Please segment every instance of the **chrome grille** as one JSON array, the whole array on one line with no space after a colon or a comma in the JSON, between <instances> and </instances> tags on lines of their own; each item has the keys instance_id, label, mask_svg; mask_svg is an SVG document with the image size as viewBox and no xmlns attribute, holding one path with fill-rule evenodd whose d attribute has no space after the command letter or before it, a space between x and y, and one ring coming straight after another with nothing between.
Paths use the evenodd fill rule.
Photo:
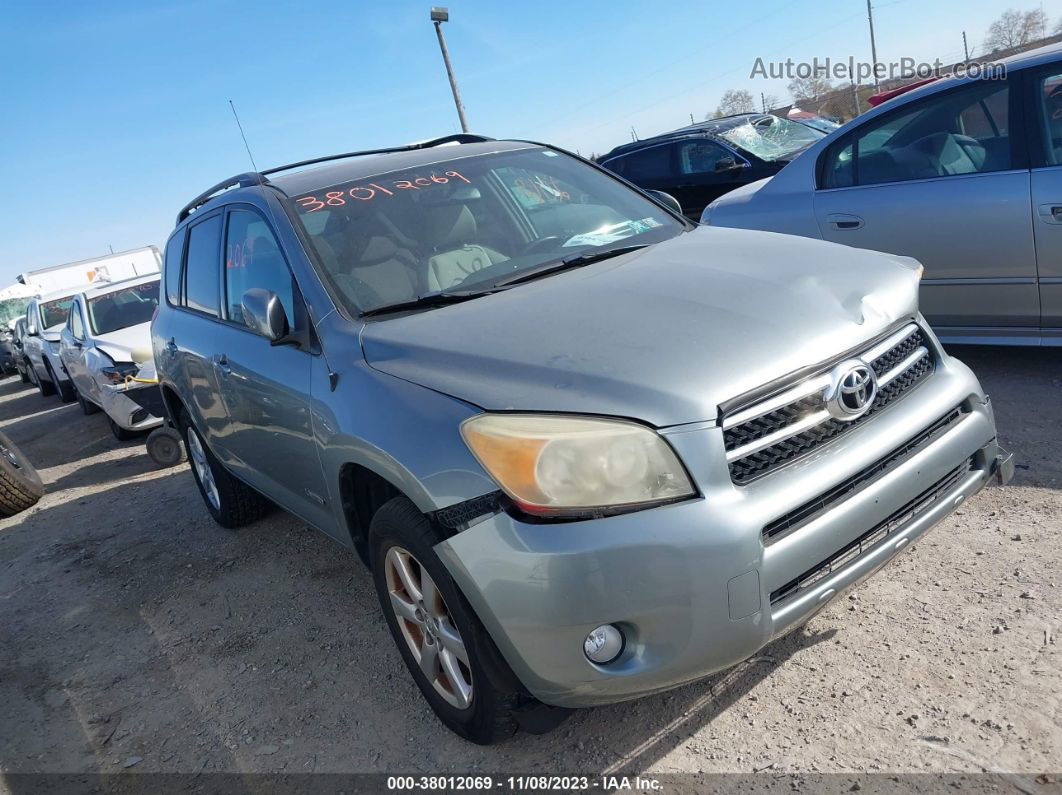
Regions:
<instances>
[{"instance_id":1,"label":"chrome grille","mask_svg":"<svg viewBox=\"0 0 1062 795\"><path fill-rule=\"evenodd\" d=\"M829 558L771 593L770 602L774 604L794 596L859 558L883 539L900 529L930 507L957 486L967 474L974 469L974 458L971 457L880 523L861 536L840 549Z\"/></svg>"},{"instance_id":2,"label":"chrome grille","mask_svg":"<svg viewBox=\"0 0 1062 795\"><path fill-rule=\"evenodd\" d=\"M969 413L967 407L959 406L877 462L767 525L763 528L762 535L765 544L773 543L793 531L807 524L876 481L899 465L908 460L951 429Z\"/></svg>"},{"instance_id":3,"label":"chrome grille","mask_svg":"<svg viewBox=\"0 0 1062 795\"><path fill-rule=\"evenodd\" d=\"M826 411L825 392L830 382L829 372L825 371L777 394L734 412L723 419L723 436L731 478L737 485L744 485L817 449L820 445L865 422L867 418L904 395L932 371L933 363L923 331L913 322L858 355L873 368L878 384L878 393L870 409L857 419L849 421L834 418Z\"/></svg>"}]
</instances>

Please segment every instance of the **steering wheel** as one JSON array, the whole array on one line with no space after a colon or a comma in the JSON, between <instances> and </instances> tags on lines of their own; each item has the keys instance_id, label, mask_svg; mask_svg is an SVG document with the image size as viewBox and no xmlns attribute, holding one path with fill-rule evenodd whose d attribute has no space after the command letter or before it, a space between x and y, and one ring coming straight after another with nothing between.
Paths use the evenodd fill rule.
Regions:
<instances>
[{"instance_id":1,"label":"steering wheel","mask_svg":"<svg viewBox=\"0 0 1062 795\"><path fill-rule=\"evenodd\" d=\"M561 240L560 236L555 235L551 235L536 239L523 248L520 253L521 256L555 248L557 243Z\"/></svg>"}]
</instances>

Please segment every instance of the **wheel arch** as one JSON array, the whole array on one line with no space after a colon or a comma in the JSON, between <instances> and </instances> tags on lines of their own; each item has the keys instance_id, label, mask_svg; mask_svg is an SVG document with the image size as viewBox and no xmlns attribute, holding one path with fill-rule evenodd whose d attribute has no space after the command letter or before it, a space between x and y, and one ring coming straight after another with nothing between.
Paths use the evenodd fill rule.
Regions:
<instances>
[{"instance_id":1,"label":"wheel arch","mask_svg":"<svg viewBox=\"0 0 1062 795\"><path fill-rule=\"evenodd\" d=\"M373 517L384 504L396 496L405 496L415 503L407 492L395 485L392 480L361 464L349 462L341 467L339 473L339 493L343 514L352 544L360 557L367 567L372 568L368 550L369 528Z\"/></svg>"}]
</instances>

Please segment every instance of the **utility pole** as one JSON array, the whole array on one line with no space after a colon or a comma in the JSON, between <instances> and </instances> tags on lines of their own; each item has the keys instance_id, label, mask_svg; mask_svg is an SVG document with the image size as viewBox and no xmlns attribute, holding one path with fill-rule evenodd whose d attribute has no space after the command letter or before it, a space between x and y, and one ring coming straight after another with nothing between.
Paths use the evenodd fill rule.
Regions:
<instances>
[{"instance_id":1,"label":"utility pole","mask_svg":"<svg viewBox=\"0 0 1062 795\"><path fill-rule=\"evenodd\" d=\"M694 116L691 112L690 115L691 125L697 124L696 123L694 119Z\"/></svg>"},{"instance_id":2,"label":"utility pole","mask_svg":"<svg viewBox=\"0 0 1062 795\"><path fill-rule=\"evenodd\" d=\"M460 96L458 86L455 78L442 31L441 24L449 19L447 7L432 7L430 13L431 19L435 27L442 55L449 80L462 130L465 134L469 132L464 109Z\"/></svg>"},{"instance_id":3,"label":"utility pole","mask_svg":"<svg viewBox=\"0 0 1062 795\"><path fill-rule=\"evenodd\" d=\"M873 22L871 0L867 0L867 8L870 36L872 54L873 74L875 90L879 87L879 81L877 71L878 62L876 52L876 45Z\"/></svg>"},{"instance_id":4,"label":"utility pole","mask_svg":"<svg viewBox=\"0 0 1062 795\"><path fill-rule=\"evenodd\" d=\"M632 141L637 141L638 139L634 126L632 124L631 129Z\"/></svg>"},{"instance_id":5,"label":"utility pole","mask_svg":"<svg viewBox=\"0 0 1062 795\"><path fill-rule=\"evenodd\" d=\"M861 113L859 96L856 84L852 80L851 85L855 110L855 116L857 116Z\"/></svg>"},{"instance_id":6,"label":"utility pole","mask_svg":"<svg viewBox=\"0 0 1062 795\"><path fill-rule=\"evenodd\" d=\"M970 57L969 49L968 47L966 31L964 30L962 33L965 57L965 62L969 63Z\"/></svg>"}]
</instances>

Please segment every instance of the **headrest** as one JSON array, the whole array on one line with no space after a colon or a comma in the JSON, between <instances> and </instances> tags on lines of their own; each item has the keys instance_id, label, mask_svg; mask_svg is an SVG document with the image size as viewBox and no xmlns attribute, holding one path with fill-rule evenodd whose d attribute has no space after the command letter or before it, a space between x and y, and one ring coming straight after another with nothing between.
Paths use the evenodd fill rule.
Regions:
<instances>
[{"instance_id":1,"label":"headrest","mask_svg":"<svg viewBox=\"0 0 1062 795\"><path fill-rule=\"evenodd\" d=\"M426 215L429 240L436 250L456 248L473 241L476 235L476 223L473 215L465 204L447 204L429 208Z\"/></svg>"},{"instance_id":2,"label":"headrest","mask_svg":"<svg viewBox=\"0 0 1062 795\"><path fill-rule=\"evenodd\" d=\"M393 240L388 237L376 235L369 238L354 267L371 266L388 259L393 258L398 249Z\"/></svg>"},{"instance_id":3,"label":"headrest","mask_svg":"<svg viewBox=\"0 0 1062 795\"><path fill-rule=\"evenodd\" d=\"M250 251L251 259L257 258L261 259L270 255L274 255L280 253L278 247L275 241L271 236L261 235L257 235L252 240Z\"/></svg>"}]
</instances>

